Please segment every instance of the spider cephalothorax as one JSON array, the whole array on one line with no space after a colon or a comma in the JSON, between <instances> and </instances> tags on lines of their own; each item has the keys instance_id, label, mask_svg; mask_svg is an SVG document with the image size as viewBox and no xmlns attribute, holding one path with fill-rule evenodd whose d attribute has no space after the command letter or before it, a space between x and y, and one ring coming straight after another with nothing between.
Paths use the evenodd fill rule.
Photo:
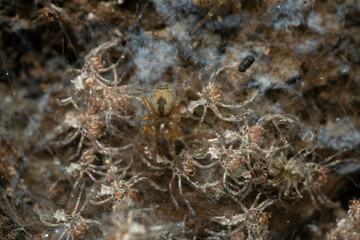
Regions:
<instances>
[{"instance_id":1,"label":"spider cephalothorax","mask_svg":"<svg viewBox=\"0 0 360 240\"><path fill-rule=\"evenodd\" d=\"M166 141L173 160L177 161L175 150L175 142L178 140L184 142L181 133L181 129L178 125L181 119L179 113L179 105L184 94L185 95L186 83L180 93L176 98L175 92L169 83L161 83L157 85L153 91L149 102L144 94L142 94L142 98L146 105L149 115L141 117L136 123L139 129L141 121L145 120L146 122L142 128L141 127L139 146L142 139L145 138L149 141L151 156L156 163L157 149L156 143L160 141Z\"/></svg>"}]
</instances>

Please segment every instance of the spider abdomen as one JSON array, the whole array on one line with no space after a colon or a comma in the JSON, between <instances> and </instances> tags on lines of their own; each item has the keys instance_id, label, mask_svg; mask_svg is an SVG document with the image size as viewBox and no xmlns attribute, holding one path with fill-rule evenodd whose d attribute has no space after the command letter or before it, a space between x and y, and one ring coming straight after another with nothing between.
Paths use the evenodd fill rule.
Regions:
<instances>
[{"instance_id":1,"label":"spider abdomen","mask_svg":"<svg viewBox=\"0 0 360 240\"><path fill-rule=\"evenodd\" d=\"M153 107L156 114L160 116L166 116L170 114L171 112L176 99L174 90L171 87L168 83L160 83L154 90L151 97L151 102Z\"/></svg>"}]
</instances>

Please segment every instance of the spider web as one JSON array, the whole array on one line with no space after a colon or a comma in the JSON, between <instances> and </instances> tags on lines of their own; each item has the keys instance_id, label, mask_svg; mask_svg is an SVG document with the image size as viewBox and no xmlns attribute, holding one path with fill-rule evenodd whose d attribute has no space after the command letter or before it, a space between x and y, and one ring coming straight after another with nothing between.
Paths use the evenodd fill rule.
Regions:
<instances>
[{"instance_id":1,"label":"spider web","mask_svg":"<svg viewBox=\"0 0 360 240\"><path fill-rule=\"evenodd\" d=\"M239 15L228 16L230 3L219 8L212 18L208 19L195 35L190 34L192 29L207 13L208 9L199 9L186 0L179 1L153 0L149 6L145 1L139 1L134 4L125 1L125 7L130 9L129 13L132 23L125 26L118 26L89 12L89 22L84 29L84 35L77 36L68 30L72 12L56 3L47 2L47 7L55 19L61 38L57 44L61 49L55 65L65 69L65 65L80 69L83 67L83 59L87 52L102 43L118 37L124 32L131 61L121 69L130 76L125 82L141 86L148 94L162 78L178 87L177 91L185 77L180 75L186 72L186 77L204 73L200 82L205 85L207 80L206 68L213 71L223 68L227 75L215 81L231 94L224 96L224 102L235 104L234 100L247 100L237 94L242 93L249 95L253 89L261 90L255 106L261 113L292 114L307 125L313 134L315 144L326 146L338 151L347 147L353 154L348 158L357 158L355 152L359 147L360 135L357 129L356 95L352 99L344 97L347 91L354 95L353 90L346 85L349 81L358 90L360 81L354 76L358 71L358 63L357 55L352 42L347 53L344 45L339 44L330 49L328 42L334 31L342 32L338 28L346 27L349 15L349 6L345 4L333 4L335 13L332 19L329 13L321 9L321 4L314 1L275 1L267 7L266 11L252 18L252 13L245 10ZM21 138L30 139L36 134L46 151L63 172L65 167L57 155L44 140L46 133L41 125L43 118L50 110L46 103L53 97L52 92L69 86L77 74L71 70L66 80L59 78L47 87L47 92L32 97L31 102L36 104L35 110L26 101L26 85L17 70L12 69L13 63L5 49L0 49L2 64L2 79L10 91L2 93L0 135L19 144ZM237 73L236 65L249 54L255 55L256 61L244 74ZM162 31L153 31L150 35L152 25L147 26L145 19L150 12L157 12L160 17L154 19L154 29L160 28L165 29L171 41L161 38ZM335 170L348 177L358 188L357 180L351 175L359 169L358 165L349 164ZM17 29L12 29L27 50L34 51L27 36ZM299 98L299 105L303 105L305 111L297 111L285 103L284 96L294 97L288 102L295 103ZM282 44L275 44L268 32L262 34L261 30L269 25L273 25L273 37L279 40L288 39ZM146 114L145 108L139 104L134 106L137 118ZM336 63L337 75L328 74L332 69L328 65ZM336 77L343 78L345 94L341 89L342 84L336 83ZM108 4L122 10L122 6L110 1L104 5ZM330 103L318 100L321 92ZM31 146L22 146L19 151L27 151ZM19 121L18 112L27 119ZM35 160L25 158L26 165ZM273 57L269 49L276 52L277 57ZM299 66L305 62L306 71ZM329 22L335 22L335 27L331 28ZM21 121L25 122L25 126L17 126ZM241 36L237 38L235 32L239 31ZM265 109L260 109L263 100ZM287 59L280 57L282 53ZM292 46L286 45L292 41Z\"/></svg>"}]
</instances>

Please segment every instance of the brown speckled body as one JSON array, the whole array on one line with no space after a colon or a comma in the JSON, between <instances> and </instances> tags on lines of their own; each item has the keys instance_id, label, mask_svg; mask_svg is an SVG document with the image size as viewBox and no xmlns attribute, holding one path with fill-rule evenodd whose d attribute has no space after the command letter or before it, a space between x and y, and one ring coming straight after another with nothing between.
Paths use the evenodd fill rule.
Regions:
<instances>
[{"instance_id":1,"label":"brown speckled body","mask_svg":"<svg viewBox=\"0 0 360 240\"><path fill-rule=\"evenodd\" d=\"M161 83L156 86L152 93L151 100L152 105L156 114L163 117L169 115L171 112L176 99L175 93L174 91L168 83Z\"/></svg>"}]
</instances>

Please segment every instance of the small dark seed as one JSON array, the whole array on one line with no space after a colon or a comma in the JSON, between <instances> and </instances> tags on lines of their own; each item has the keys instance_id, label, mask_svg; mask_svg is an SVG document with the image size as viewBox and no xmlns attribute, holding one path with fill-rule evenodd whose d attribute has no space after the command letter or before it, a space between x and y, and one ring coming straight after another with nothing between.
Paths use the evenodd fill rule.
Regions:
<instances>
[{"instance_id":1,"label":"small dark seed","mask_svg":"<svg viewBox=\"0 0 360 240\"><path fill-rule=\"evenodd\" d=\"M239 64L238 69L240 72L244 72L254 63L255 59L253 55L248 55L250 56L245 57L241 63Z\"/></svg>"}]
</instances>

